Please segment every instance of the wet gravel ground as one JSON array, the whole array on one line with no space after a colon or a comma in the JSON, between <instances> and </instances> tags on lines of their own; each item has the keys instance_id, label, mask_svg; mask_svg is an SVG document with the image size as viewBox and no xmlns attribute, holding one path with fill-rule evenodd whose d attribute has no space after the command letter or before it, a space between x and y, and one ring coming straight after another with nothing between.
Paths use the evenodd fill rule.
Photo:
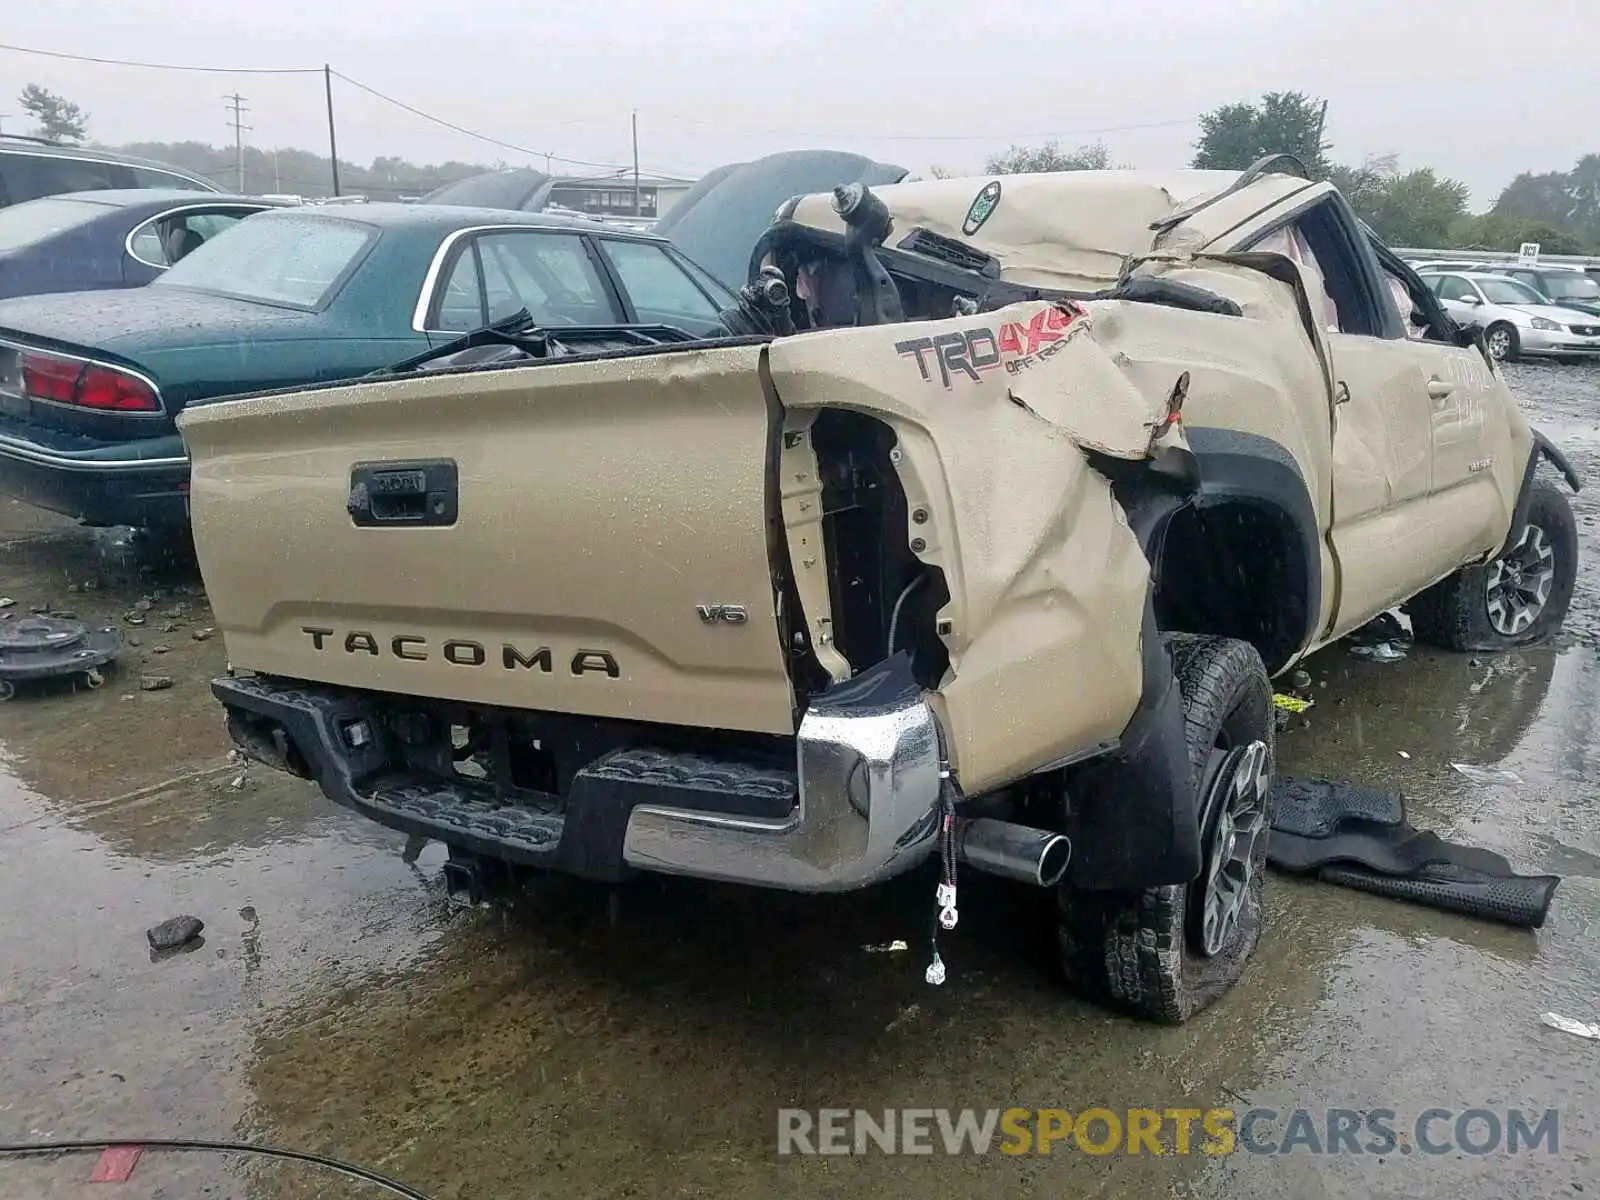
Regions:
<instances>
[{"instance_id":1,"label":"wet gravel ground","mask_svg":"<svg viewBox=\"0 0 1600 1200\"><path fill-rule=\"evenodd\" d=\"M195 573L0 500L0 596L117 621L148 597L136 638L100 690L58 684L0 708L0 1140L113 1136L249 1138L353 1159L440 1197L670 1196L1555 1197L1600 1191L1600 1045L1540 1025L1542 1011L1600 1022L1600 832L1595 819L1600 687L1600 492L1575 498L1585 555L1566 635L1552 648L1479 660L1415 649L1400 663L1367 663L1337 645L1309 662L1317 706L1280 741L1282 768L1401 787L1418 826L1505 853L1520 870L1564 875L1548 924L1537 932L1512 930L1325 886L1270 879L1268 931L1243 984L1184 1029L1159 1029L1111 1016L1062 994L1049 972L1047 915L1028 896L995 885L963 887L962 928L947 946L951 983L927 988L921 952L865 954L863 946L916 936L928 919L924 882L816 900L657 880L628 889L613 909L602 890L553 879L512 915L462 911L443 900L437 846L408 866L398 837L331 806L307 785L233 763L207 680L225 667ZM1157 1108L1396 1109L1398 1128L1427 1108L1560 1109L1557 1154L1091 1155L1064 1141L1049 1156L780 1158L775 1152L778 1107ZM87 1184L93 1159L0 1160L0 1197L369 1196L372 1189L304 1168L150 1154L123 1186ZM1508 371L1537 423L1600 482L1600 368L1529 364ZM204 919L203 945L156 958L143 930L180 912ZM1457 762L1512 770L1521 784L1474 784L1450 767ZM170 676L172 688L141 692L143 674Z\"/></svg>"}]
</instances>

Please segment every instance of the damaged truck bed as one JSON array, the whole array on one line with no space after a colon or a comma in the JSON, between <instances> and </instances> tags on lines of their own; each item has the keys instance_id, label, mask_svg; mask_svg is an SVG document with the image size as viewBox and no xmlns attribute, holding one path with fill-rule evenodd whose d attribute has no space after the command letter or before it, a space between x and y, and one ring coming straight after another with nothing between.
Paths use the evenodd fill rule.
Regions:
<instances>
[{"instance_id":1,"label":"damaged truck bed","mask_svg":"<svg viewBox=\"0 0 1600 1200\"><path fill-rule=\"evenodd\" d=\"M856 889L934 860L941 926L955 926L958 863L1058 892L1064 973L1090 995L1160 1020L1183 1021L1236 980L1258 937L1273 738L1269 675L1386 608L1412 599L1418 635L1461 646L1533 641L1559 625L1572 565L1555 560L1539 611L1517 629L1495 625L1486 581L1523 568L1530 529L1555 529L1565 497L1531 478L1541 452L1487 355L1445 319L1421 282L1369 241L1332 188L1264 170L1236 178L1189 172L1180 188L1125 172L912 184L791 201L759 245L728 339L598 347L572 331L509 328L489 354L456 346L371 380L192 405L179 421L192 462L192 520L202 571L237 674L214 683L238 745L379 822L450 846L452 879L475 891L532 866L617 881L640 869L805 891Z\"/></svg>"}]
</instances>

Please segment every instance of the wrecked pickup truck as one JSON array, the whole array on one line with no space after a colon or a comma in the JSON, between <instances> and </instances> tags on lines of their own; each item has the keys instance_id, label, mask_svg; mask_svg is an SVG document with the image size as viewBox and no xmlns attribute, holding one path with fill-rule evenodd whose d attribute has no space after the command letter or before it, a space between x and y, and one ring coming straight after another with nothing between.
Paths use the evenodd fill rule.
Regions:
<instances>
[{"instance_id":1,"label":"wrecked pickup truck","mask_svg":"<svg viewBox=\"0 0 1600 1200\"><path fill-rule=\"evenodd\" d=\"M1368 235L1337 190L1266 161L1247 172L1087 172L849 187L787 202L752 254L750 280L721 340L654 332L505 328L367 380L194 404L183 413L198 559L235 671L213 683L238 746L380 823L448 846L450 884L476 895L531 867L615 882L645 870L807 892L855 889L923 867L931 874L932 982L943 978L936 939L957 922L956 872L964 866L1055 891L1063 974L1090 997L1158 1021L1182 1022L1234 983L1257 943L1274 759L1272 676L1386 610L1405 604L1419 640L1489 651L1545 639L1561 624L1575 578L1576 531L1564 492L1534 470L1546 458L1578 484L1559 451L1532 432L1484 347L1453 326L1415 274Z\"/></svg>"}]
</instances>

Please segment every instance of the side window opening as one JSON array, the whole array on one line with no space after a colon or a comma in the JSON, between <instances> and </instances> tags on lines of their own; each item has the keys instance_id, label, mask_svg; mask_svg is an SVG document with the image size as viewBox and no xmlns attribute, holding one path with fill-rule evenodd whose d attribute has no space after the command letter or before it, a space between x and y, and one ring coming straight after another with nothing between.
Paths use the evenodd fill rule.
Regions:
<instances>
[{"instance_id":1,"label":"side window opening","mask_svg":"<svg viewBox=\"0 0 1600 1200\"><path fill-rule=\"evenodd\" d=\"M1375 294L1351 241L1351 235L1329 202L1311 208L1291 224L1255 242L1255 247L1283 253L1302 264L1320 285L1320 298L1314 288L1312 302L1322 301L1327 331L1362 336L1385 336L1391 326L1384 320L1390 301L1388 296Z\"/></svg>"},{"instance_id":2,"label":"side window opening","mask_svg":"<svg viewBox=\"0 0 1600 1200\"><path fill-rule=\"evenodd\" d=\"M220 209L212 211L196 211L155 217L141 226L130 236L129 247L134 258L146 265L158 268L168 267L233 225L254 210Z\"/></svg>"},{"instance_id":3,"label":"side window opening","mask_svg":"<svg viewBox=\"0 0 1600 1200\"><path fill-rule=\"evenodd\" d=\"M509 232L482 235L479 242L489 321L502 320L524 307L539 324L579 326L606 325L618 320L600 276L577 235L536 232Z\"/></svg>"},{"instance_id":4,"label":"side window opening","mask_svg":"<svg viewBox=\"0 0 1600 1200\"><path fill-rule=\"evenodd\" d=\"M1337 316L1337 330L1345 334L1383 337L1387 330L1382 319L1384 298L1373 294L1359 259L1350 243L1349 234L1330 204L1321 204L1307 212L1296 224L1315 258L1326 290Z\"/></svg>"},{"instance_id":5,"label":"side window opening","mask_svg":"<svg viewBox=\"0 0 1600 1200\"><path fill-rule=\"evenodd\" d=\"M7 197L12 204L63 193L109 189L116 186L111 164L99 161L50 155L9 154L4 155Z\"/></svg>"},{"instance_id":6,"label":"side window opening","mask_svg":"<svg viewBox=\"0 0 1600 1200\"><path fill-rule=\"evenodd\" d=\"M430 328L445 332L469 332L481 328L488 323L485 311L484 291L474 242L464 242L446 278L436 301L435 313L428 323Z\"/></svg>"},{"instance_id":7,"label":"side window opening","mask_svg":"<svg viewBox=\"0 0 1600 1200\"><path fill-rule=\"evenodd\" d=\"M601 243L631 301L640 321L665 323L679 327L696 336L703 336L720 327L719 310L690 274L677 264L660 246L647 242L606 239Z\"/></svg>"}]
</instances>

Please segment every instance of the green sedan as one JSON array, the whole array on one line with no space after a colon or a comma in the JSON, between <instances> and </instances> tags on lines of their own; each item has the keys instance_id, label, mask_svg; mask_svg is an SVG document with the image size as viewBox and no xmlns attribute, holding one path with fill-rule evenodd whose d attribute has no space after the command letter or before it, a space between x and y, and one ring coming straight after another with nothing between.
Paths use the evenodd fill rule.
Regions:
<instances>
[{"instance_id":1,"label":"green sedan","mask_svg":"<svg viewBox=\"0 0 1600 1200\"><path fill-rule=\"evenodd\" d=\"M736 302L733 294L661 239L586 219L438 205L368 204L287 209L251 215L184 258L145 288L23 297L0 302L0 492L95 525L180 526L187 522L188 465L173 417L192 400L361 376L527 309L535 321L548 326L671 325L697 338L720 330L718 313Z\"/></svg>"}]
</instances>

